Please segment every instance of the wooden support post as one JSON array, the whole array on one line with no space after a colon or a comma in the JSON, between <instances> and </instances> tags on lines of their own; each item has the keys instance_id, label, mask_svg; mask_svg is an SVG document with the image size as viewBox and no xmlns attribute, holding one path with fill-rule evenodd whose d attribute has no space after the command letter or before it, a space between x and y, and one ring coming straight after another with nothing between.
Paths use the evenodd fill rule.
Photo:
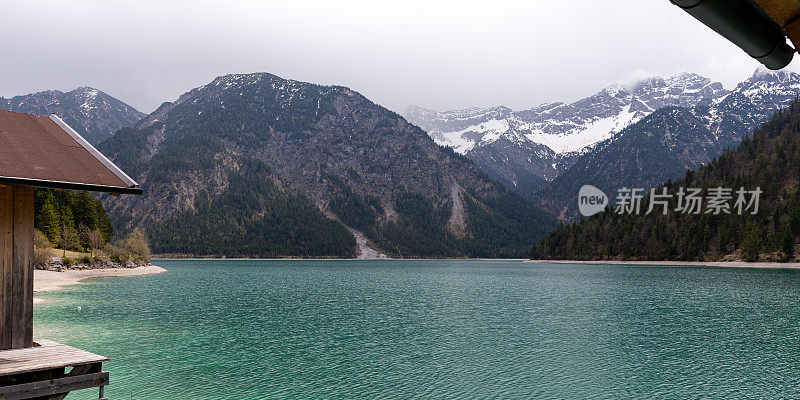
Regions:
<instances>
[{"instance_id":1,"label":"wooden support post","mask_svg":"<svg viewBox=\"0 0 800 400\"><path fill-rule=\"evenodd\" d=\"M32 347L33 343L33 270L34 189L30 187L14 186L2 186L0 190L0 349Z\"/></svg>"},{"instance_id":2,"label":"wooden support post","mask_svg":"<svg viewBox=\"0 0 800 400\"><path fill-rule=\"evenodd\" d=\"M14 248L12 301L14 309L14 324L12 328L12 348L24 348L33 346L33 254L34 228L34 187L14 186Z\"/></svg>"},{"instance_id":3,"label":"wooden support post","mask_svg":"<svg viewBox=\"0 0 800 400\"><path fill-rule=\"evenodd\" d=\"M13 268L13 187L0 185L0 349L8 349L12 348L13 304L12 298Z\"/></svg>"}]
</instances>

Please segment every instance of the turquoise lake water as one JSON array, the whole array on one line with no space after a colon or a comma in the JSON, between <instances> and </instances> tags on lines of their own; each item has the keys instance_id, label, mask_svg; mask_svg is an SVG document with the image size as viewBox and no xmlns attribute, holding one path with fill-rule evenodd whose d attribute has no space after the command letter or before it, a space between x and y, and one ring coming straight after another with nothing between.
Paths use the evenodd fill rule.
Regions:
<instances>
[{"instance_id":1,"label":"turquoise lake water","mask_svg":"<svg viewBox=\"0 0 800 400\"><path fill-rule=\"evenodd\" d=\"M41 296L51 300L35 309L35 336L54 340L110 357L111 384L106 393L112 399L553 399L796 398L800 390L800 271L707 268L539 264L514 261L188 261L154 261L170 272L151 276L99 279ZM97 399L96 389L73 393L67 399Z\"/></svg>"}]
</instances>

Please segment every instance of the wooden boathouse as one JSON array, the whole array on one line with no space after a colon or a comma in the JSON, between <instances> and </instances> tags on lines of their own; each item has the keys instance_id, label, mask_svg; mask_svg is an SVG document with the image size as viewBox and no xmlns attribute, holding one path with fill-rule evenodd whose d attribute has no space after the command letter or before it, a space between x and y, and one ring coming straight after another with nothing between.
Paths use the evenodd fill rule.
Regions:
<instances>
[{"instance_id":1,"label":"wooden boathouse","mask_svg":"<svg viewBox=\"0 0 800 400\"><path fill-rule=\"evenodd\" d=\"M109 360L105 357L47 340L33 340L33 282L34 192L36 188L72 189L119 194L142 194L137 184L56 115L46 117L0 110L0 400L21 399L63 399L70 391L98 387L101 400L104 386L109 383L109 373L102 370L102 363Z\"/></svg>"}]
</instances>

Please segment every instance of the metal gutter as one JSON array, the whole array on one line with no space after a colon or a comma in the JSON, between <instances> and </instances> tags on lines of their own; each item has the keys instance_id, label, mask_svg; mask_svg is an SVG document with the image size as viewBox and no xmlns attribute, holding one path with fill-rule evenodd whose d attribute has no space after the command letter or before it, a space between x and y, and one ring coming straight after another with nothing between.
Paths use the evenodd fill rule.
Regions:
<instances>
[{"instance_id":1,"label":"metal gutter","mask_svg":"<svg viewBox=\"0 0 800 400\"><path fill-rule=\"evenodd\" d=\"M680 8L739 47L768 68L775 70L783 68L791 62L795 50L786 43L786 33L761 7L752 0L669 0Z\"/></svg>"},{"instance_id":2,"label":"metal gutter","mask_svg":"<svg viewBox=\"0 0 800 400\"><path fill-rule=\"evenodd\" d=\"M48 117L55 122L59 127L67 133L77 142L108 169L113 173L124 183L130 187L128 188L138 190L138 194L142 193L141 189L139 189L139 185L112 162L96 149L78 133L55 114L52 114ZM81 185L84 186L91 186L104 187L106 186L90 185ZM100 190L104 192L109 190Z\"/></svg>"}]
</instances>

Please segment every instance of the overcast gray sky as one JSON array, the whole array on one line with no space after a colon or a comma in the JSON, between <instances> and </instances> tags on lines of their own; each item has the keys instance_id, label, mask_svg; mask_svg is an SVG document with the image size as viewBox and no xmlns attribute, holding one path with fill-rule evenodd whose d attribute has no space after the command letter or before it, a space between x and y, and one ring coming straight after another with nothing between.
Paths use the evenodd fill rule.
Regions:
<instances>
[{"instance_id":1,"label":"overcast gray sky","mask_svg":"<svg viewBox=\"0 0 800 400\"><path fill-rule=\"evenodd\" d=\"M19 1L0 3L0 36L5 37L0 65L0 96L6 97L49 89L67 90L86 85L96 87L148 113L163 102L175 100L181 93L211 81L215 76L231 73L268 72L291 79L351 87L378 103L398 111L410 103L441 110L475 106L507 105L518 110L551 101L572 101L591 94L615 81L627 81L642 76L687 71L701 73L730 87L751 75L758 63L665 0L560 0L488 1L390 0L194 1ZM795 60L788 69L798 71L800 62Z\"/></svg>"}]
</instances>

